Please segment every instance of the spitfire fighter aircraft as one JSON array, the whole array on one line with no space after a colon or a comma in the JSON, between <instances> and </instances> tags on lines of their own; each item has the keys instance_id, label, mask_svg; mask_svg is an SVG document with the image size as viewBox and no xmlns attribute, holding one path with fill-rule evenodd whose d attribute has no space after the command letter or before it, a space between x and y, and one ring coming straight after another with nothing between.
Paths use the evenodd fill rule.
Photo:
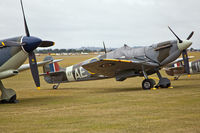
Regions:
<instances>
[{"instance_id":1,"label":"spitfire fighter aircraft","mask_svg":"<svg viewBox=\"0 0 200 133\"><path fill-rule=\"evenodd\" d=\"M31 69L32 75L36 85L39 90L40 88L40 83L36 59L34 51L37 47L47 47L51 46L55 43L51 41L43 41L40 39L36 37L30 36L29 30L27 25L23 7L22 0L21 1L21 6L23 14L25 28L26 36L22 36L1 40L0 41L0 57L1 55L0 64L0 82L1 98L1 102L4 103L12 103L16 101L16 92L12 89L6 89L3 84L1 80L18 74L18 72L26 69L30 67ZM29 60L29 66L25 65L21 66L26 60L28 56Z\"/></svg>"},{"instance_id":2,"label":"spitfire fighter aircraft","mask_svg":"<svg viewBox=\"0 0 200 133\"><path fill-rule=\"evenodd\" d=\"M179 59L169 64L164 68L166 73L171 76L174 76L174 80L178 80L179 79L181 75L188 75L188 74L185 70L184 68L184 64L183 59ZM200 74L200 60L197 60L189 62L189 74L196 74ZM194 57L188 57L189 59Z\"/></svg>"},{"instance_id":3,"label":"spitfire fighter aircraft","mask_svg":"<svg viewBox=\"0 0 200 133\"><path fill-rule=\"evenodd\" d=\"M43 66L44 73L39 75L44 76L45 82L53 84L58 84L53 86L54 89L58 88L59 84L74 81L82 81L102 79L115 77L117 81L123 81L129 77L144 76L145 78L142 83L142 89L147 90L153 88L156 82L152 79L149 79L148 76L149 75L156 73L160 79L158 84L155 86L158 87L165 88L170 87L171 84L169 79L162 77L159 71L160 69L169 63L177 59L182 53L184 57L185 64L187 64L187 53L186 49L193 43L189 39L193 36L193 32L188 36L187 40L182 40L174 33L170 27L169 28L176 37L178 39L159 43L144 47L138 48L132 48L126 45L125 46L97 57L81 62L81 63L64 68L59 67L58 63L49 64ZM52 59L52 57L48 56L43 60L48 60ZM185 65L186 72L189 67Z\"/></svg>"}]
</instances>

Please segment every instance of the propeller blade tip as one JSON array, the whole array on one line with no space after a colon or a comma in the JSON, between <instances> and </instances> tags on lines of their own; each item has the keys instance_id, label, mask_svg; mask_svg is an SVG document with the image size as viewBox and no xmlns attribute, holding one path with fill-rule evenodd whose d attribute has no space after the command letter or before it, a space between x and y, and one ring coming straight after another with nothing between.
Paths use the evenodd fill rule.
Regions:
<instances>
[{"instance_id":1,"label":"propeller blade tip","mask_svg":"<svg viewBox=\"0 0 200 133\"><path fill-rule=\"evenodd\" d=\"M2 45L5 46L5 44L6 43L2 42Z\"/></svg>"}]
</instances>

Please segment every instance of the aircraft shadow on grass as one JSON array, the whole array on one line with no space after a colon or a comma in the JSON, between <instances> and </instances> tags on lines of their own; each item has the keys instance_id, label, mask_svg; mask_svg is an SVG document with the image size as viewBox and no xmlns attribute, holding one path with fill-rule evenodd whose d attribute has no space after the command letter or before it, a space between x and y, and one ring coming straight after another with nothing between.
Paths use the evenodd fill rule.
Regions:
<instances>
[{"instance_id":1,"label":"aircraft shadow on grass","mask_svg":"<svg viewBox=\"0 0 200 133\"><path fill-rule=\"evenodd\" d=\"M98 93L113 93L126 92L132 92L137 91L141 91L143 90L139 87L135 87L137 88L114 88L110 89L110 88L105 89L104 87L104 89L100 89L97 91L95 92Z\"/></svg>"},{"instance_id":2,"label":"aircraft shadow on grass","mask_svg":"<svg viewBox=\"0 0 200 133\"><path fill-rule=\"evenodd\" d=\"M91 87L90 91L91 89L91 93L108 93L117 92L115 93L120 92L128 92L135 91L139 91L143 90L139 87L131 88L132 87L128 88L115 88L103 87L105 88L97 87L99 88L95 88L95 92ZM66 88L62 87L58 89L61 90L83 90L83 91L87 89L83 88Z\"/></svg>"},{"instance_id":3,"label":"aircraft shadow on grass","mask_svg":"<svg viewBox=\"0 0 200 133\"><path fill-rule=\"evenodd\" d=\"M194 85L189 84L185 84L183 85L174 85L176 86L172 89L192 89L194 88L197 89L195 88L199 89L200 84L192 84Z\"/></svg>"}]
</instances>

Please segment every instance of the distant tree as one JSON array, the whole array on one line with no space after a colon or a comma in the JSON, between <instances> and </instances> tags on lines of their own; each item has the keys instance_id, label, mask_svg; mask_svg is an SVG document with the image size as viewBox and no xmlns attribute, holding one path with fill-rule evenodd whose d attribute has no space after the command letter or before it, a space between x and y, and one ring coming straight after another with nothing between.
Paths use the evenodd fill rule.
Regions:
<instances>
[{"instance_id":1,"label":"distant tree","mask_svg":"<svg viewBox=\"0 0 200 133\"><path fill-rule=\"evenodd\" d=\"M190 51L194 51L194 48L190 48Z\"/></svg>"},{"instance_id":2,"label":"distant tree","mask_svg":"<svg viewBox=\"0 0 200 133\"><path fill-rule=\"evenodd\" d=\"M92 50L85 48L83 49L49 49L35 50L36 53L46 54L49 53L79 53L83 52L86 53L97 52L97 50ZM104 51L104 49L100 50L103 51Z\"/></svg>"}]
</instances>

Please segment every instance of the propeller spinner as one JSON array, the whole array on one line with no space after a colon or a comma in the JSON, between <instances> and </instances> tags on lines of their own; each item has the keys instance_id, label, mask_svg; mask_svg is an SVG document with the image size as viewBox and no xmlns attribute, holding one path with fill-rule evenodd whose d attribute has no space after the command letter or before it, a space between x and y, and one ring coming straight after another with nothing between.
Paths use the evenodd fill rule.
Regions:
<instances>
[{"instance_id":1,"label":"propeller spinner","mask_svg":"<svg viewBox=\"0 0 200 133\"><path fill-rule=\"evenodd\" d=\"M182 55L184 63L184 67L187 74L190 74L189 61L188 59L187 48L191 46L192 42L188 40L193 36L194 33L193 30L187 38L187 40L181 40L169 26L168 27L173 34L175 35L178 40L178 48L182 51Z\"/></svg>"}]
</instances>

